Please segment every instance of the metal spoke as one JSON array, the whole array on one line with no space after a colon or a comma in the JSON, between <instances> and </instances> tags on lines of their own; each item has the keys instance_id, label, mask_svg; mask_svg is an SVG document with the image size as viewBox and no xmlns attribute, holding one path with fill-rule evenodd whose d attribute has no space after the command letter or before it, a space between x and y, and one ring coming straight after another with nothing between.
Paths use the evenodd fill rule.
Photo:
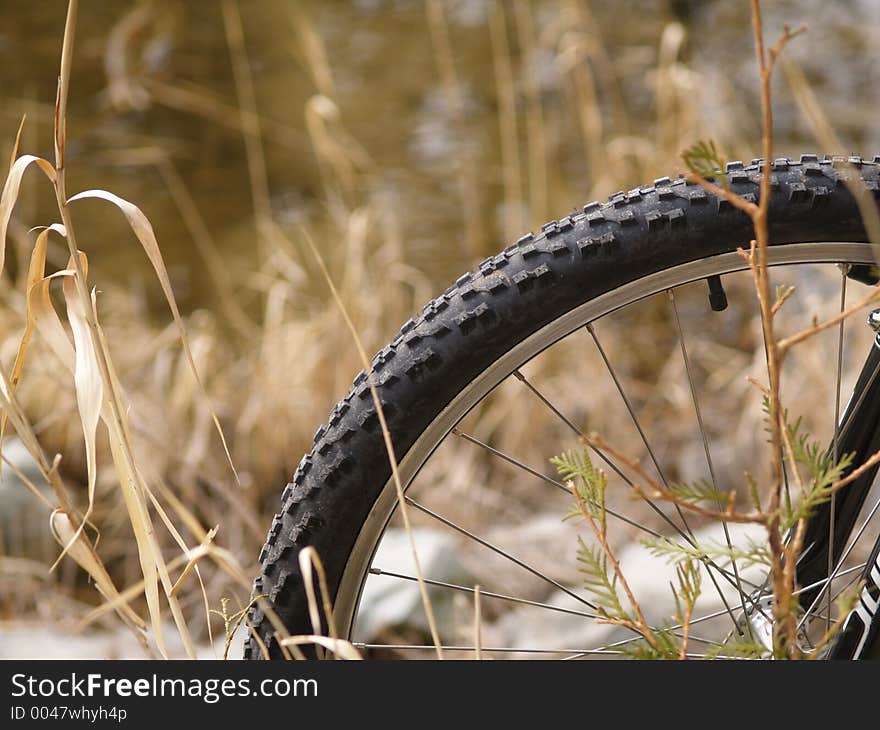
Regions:
<instances>
[{"instance_id":1,"label":"metal spoke","mask_svg":"<svg viewBox=\"0 0 880 730\"><path fill-rule=\"evenodd\" d=\"M839 455L840 409L844 336L844 319L840 320L838 331L835 393L834 417L832 448L834 465L838 463ZM828 575L832 575L834 564L833 557L836 511L836 493L831 495L830 504L828 543L829 547L827 559ZM841 291L839 305L839 310L841 314L845 311L847 278L848 270L841 267ZM826 629L830 630L831 622L832 596L829 590L827 606L828 620Z\"/></svg>"},{"instance_id":2,"label":"metal spoke","mask_svg":"<svg viewBox=\"0 0 880 730\"><path fill-rule=\"evenodd\" d=\"M693 619L689 622L691 627L724 616L728 613L724 608L716 611ZM640 637L627 638L600 648L603 650L618 647L638 641ZM864 568L867 563L863 563L838 573L838 577L849 574ZM793 595L797 595L802 592L809 590L823 583L828 583L828 578L797 590ZM675 624L669 627L669 630L676 631L682 628L682 624ZM696 639L705 643L711 643L717 645L723 645L722 642Z\"/></svg>"},{"instance_id":3,"label":"metal spoke","mask_svg":"<svg viewBox=\"0 0 880 730\"><path fill-rule=\"evenodd\" d=\"M478 536L445 517L436 513L407 496L406 502L420 511L471 539L490 550L504 557L515 564L565 593L576 600L592 609L597 610L596 606L540 571L497 546ZM594 615L592 619L598 617Z\"/></svg>"},{"instance_id":4,"label":"metal spoke","mask_svg":"<svg viewBox=\"0 0 880 730\"><path fill-rule=\"evenodd\" d=\"M687 652L684 657L687 659L701 659L705 660L709 659L718 660L737 660L743 658L734 655L714 654ZM582 652L578 655L573 655L565 657L560 661L576 660L587 656L588 652Z\"/></svg>"},{"instance_id":5,"label":"metal spoke","mask_svg":"<svg viewBox=\"0 0 880 730\"><path fill-rule=\"evenodd\" d=\"M585 328L591 336L612 379L624 403L632 421L640 436L644 446L650 457L664 486L668 488L669 483L650 444L632 405L596 333L592 323L588 323ZM695 545L695 536L681 507L676 503L674 507L688 534L694 539L689 541L693 545ZM708 572L711 581L722 602L727 605L719 585L710 568ZM706 555L705 565L709 566L711 562Z\"/></svg>"},{"instance_id":6,"label":"metal spoke","mask_svg":"<svg viewBox=\"0 0 880 730\"><path fill-rule=\"evenodd\" d=\"M480 593L481 598L492 598L514 603L537 607L548 610L593 619L597 618L596 614L566 608L518 597L487 591L481 588ZM432 579L425 578L424 582L429 585L471 594L475 592L474 588ZM412 582L418 582L418 577L384 570L377 568L371 568L370 573L374 575L391 577Z\"/></svg>"},{"instance_id":7,"label":"metal spoke","mask_svg":"<svg viewBox=\"0 0 880 730\"><path fill-rule=\"evenodd\" d=\"M740 660L744 657L734 655L716 654L700 653L688 652L684 655L686 659L717 660Z\"/></svg>"},{"instance_id":8,"label":"metal spoke","mask_svg":"<svg viewBox=\"0 0 880 730\"><path fill-rule=\"evenodd\" d=\"M692 626L725 616L728 612L723 609L692 619L688 624ZM640 637L637 636L619 641L601 648L603 649L617 647L637 641ZM696 640L719 646L723 646L722 642L701 639ZM682 624L675 624L669 627L669 631L676 631L682 628ZM718 658L727 658L720 655Z\"/></svg>"},{"instance_id":9,"label":"metal spoke","mask_svg":"<svg viewBox=\"0 0 880 730\"><path fill-rule=\"evenodd\" d=\"M532 475L569 494L571 493L562 483L543 474L503 452L454 427L451 433L479 447ZM718 614L711 615L698 620L705 620L725 614L731 615L731 610L715 580L711 569L715 570L728 580L731 585L735 585L734 580L729 572L704 555L701 560L706 566L725 609ZM659 533L618 513L606 508L608 513L625 522L658 538L662 537ZM757 589L758 585L744 579L743 582ZM749 598L750 603L758 609L759 605ZM696 542L689 540L690 544L696 547ZM680 533L686 540L689 536ZM472 589L463 588L463 590L472 591ZM672 629L681 628L673 625Z\"/></svg>"},{"instance_id":10,"label":"metal spoke","mask_svg":"<svg viewBox=\"0 0 880 730\"><path fill-rule=\"evenodd\" d=\"M626 407L630 417L641 438L642 442L656 469L663 484L668 486L668 482L643 429L636 415L633 407L596 333L592 323L588 323L584 328L589 332L606 367ZM679 506L675 505L686 528L690 532L685 516L680 510Z\"/></svg>"},{"instance_id":11,"label":"metal spoke","mask_svg":"<svg viewBox=\"0 0 880 730\"><path fill-rule=\"evenodd\" d=\"M827 577L813 583L798 589L791 594L796 596L817 587L827 585L831 579ZM864 569L867 563L863 562L846 570L839 572L834 578L838 578L852 573L856 571Z\"/></svg>"},{"instance_id":12,"label":"metal spoke","mask_svg":"<svg viewBox=\"0 0 880 730\"><path fill-rule=\"evenodd\" d=\"M452 428L452 433L469 442L482 448L492 454L551 485L571 496L571 492L564 484L545 475L503 452L456 428ZM661 534L611 509L606 507L606 512L616 518L657 538L662 538Z\"/></svg>"},{"instance_id":13,"label":"metal spoke","mask_svg":"<svg viewBox=\"0 0 880 730\"><path fill-rule=\"evenodd\" d=\"M525 647L480 647L481 652L494 653L517 653L550 654L589 655L603 654L620 655L625 653L621 650L591 649L578 649L558 648L554 649ZM434 645L396 644L377 644L356 642L352 644L356 649L363 650L379 649L405 651L434 651ZM442 650L452 652L473 652L477 650L477 646L471 645L448 646L443 644ZM710 655L695 653L686 653L687 658L707 658Z\"/></svg>"},{"instance_id":14,"label":"metal spoke","mask_svg":"<svg viewBox=\"0 0 880 730\"><path fill-rule=\"evenodd\" d=\"M815 598L798 625L798 630L815 609L831 582L841 574L840 570L843 564L852 551L880 506L880 500L878 500L871 509L868 515L861 525L852 539L849 545L837 563L834 570L825 582L825 586Z\"/></svg>"},{"instance_id":15,"label":"metal spoke","mask_svg":"<svg viewBox=\"0 0 880 730\"><path fill-rule=\"evenodd\" d=\"M838 590L836 591L832 597L832 602L837 600L843 593L860 580L860 575L855 575L848 581Z\"/></svg>"},{"instance_id":16,"label":"metal spoke","mask_svg":"<svg viewBox=\"0 0 880 730\"><path fill-rule=\"evenodd\" d=\"M481 587L480 594L481 598L492 598L551 611L593 619L598 617L594 614L589 613L545 603L484 590ZM429 585L470 594L476 593L474 588L428 578L424 578L424 582ZM371 568L369 572L373 575L390 577L411 582L418 582L417 576L398 573L377 568ZM703 644L717 645L717 641L691 635L689 639ZM609 648L615 646L624 645L638 640L640 636L635 636L601 648ZM672 632L679 627L671 627Z\"/></svg>"},{"instance_id":17,"label":"metal spoke","mask_svg":"<svg viewBox=\"0 0 880 730\"><path fill-rule=\"evenodd\" d=\"M523 647L480 647L481 652L500 653L522 653L545 654L610 654L619 655L624 653L619 650L552 649ZM358 649L366 650L373 649L386 649L406 651L413 651L434 650L433 645L376 644L354 642L353 646ZM452 646L442 645L443 650L452 652L459 651L474 652L477 647L472 645L460 646Z\"/></svg>"},{"instance_id":18,"label":"metal spoke","mask_svg":"<svg viewBox=\"0 0 880 730\"><path fill-rule=\"evenodd\" d=\"M832 605L847 590L860 580L862 574L858 573L854 575L832 594L830 589L828 592L830 596L830 601ZM855 572L864 570L867 563L862 563L845 571L839 572L835 578L836 579ZM813 616L826 619L831 618L831 614L824 615L817 612ZM821 581L823 584L830 585L830 581L826 580Z\"/></svg>"},{"instance_id":19,"label":"metal spoke","mask_svg":"<svg viewBox=\"0 0 880 730\"><path fill-rule=\"evenodd\" d=\"M840 411L843 341L843 331L844 321L839 323L835 393L835 409L832 448L834 463L837 463L839 448L839 436L842 429L840 422ZM835 524L836 493L831 496L830 507L828 564L827 572L830 577L816 582L793 593L797 595L811 588L821 585L827 585L833 579L833 555L830 547L833 543ZM842 275L841 292L839 308L840 313L845 310L847 278L850 269L850 265L838 264ZM785 490L788 499L790 500L790 491L786 464L783 459L782 466ZM764 347L765 359L769 368L769 356L764 329L761 328ZM880 364L874 370L869 380L869 388L880 371ZM770 579L769 572L761 587L761 591L766 590ZM867 391L861 392L856 408L860 405ZM831 598L829 594L829 616ZM850 571L844 571L841 575ZM805 617L809 616L808 612Z\"/></svg>"},{"instance_id":20,"label":"metal spoke","mask_svg":"<svg viewBox=\"0 0 880 730\"><path fill-rule=\"evenodd\" d=\"M521 382L555 414L577 435L585 442L589 441L584 433L553 405L518 369L512 373ZM641 499L679 535L691 545L697 547L693 538L682 530L669 516L662 512L656 504L643 495L639 495ZM631 489L635 484L621 470L603 451L590 444L589 448L605 462ZM704 555L704 563L708 560L707 564L712 566L728 579L731 585L736 585L733 578L727 576L725 571Z\"/></svg>"},{"instance_id":21,"label":"metal spoke","mask_svg":"<svg viewBox=\"0 0 880 730\"><path fill-rule=\"evenodd\" d=\"M685 341L673 290L669 288L667 292L668 298L672 311L693 403L702 439L705 455L709 470L713 488L717 493L718 484L711 456L708 439L702 416L695 385L693 379ZM727 523L722 521L722 526L727 546L731 553L731 562L743 612L747 615L746 598L742 586L737 563L732 554L732 544ZM746 621L746 626L751 636L750 622ZM741 634L738 625L734 618L734 625ZM717 507L721 508L720 501Z\"/></svg>"},{"instance_id":22,"label":"metal spoke","mask_svg":"<svg viewBox=\"0 0 880 730\"><path fill-rule=\"evenodd\" d=\"M636 642L644 637L639 636L636 636L619 640L609 644L590 650L590 652L601 651L618 648ZM690 635L688 639L701 643L714 646L720 646L718 641ZM677 629L682 629L682 624L669 627L669 630L674 632ZM724 615L724 610L713 617ZM675 635L682 639L682 634L676 632ZM571 656L572 660L578 656ZM585 650L584 654L589 653ZM705 616L702 620L706 620Z\"/></svg>"},{"instance_id":23,"label":"metal spoke","mask_svg":"<svg viewBox=\"0 0 880 730\"><path fill-rule=\"evenodd\" d=\"M522 383L552 412L561 420L582 440L586 443L588 440L582 430L577 427L548 400L518 369L512 373ZM635 484L622 471L603 451L592 444L588 444L589 448L625 482L631 489ZM642 496L643 500L666 522L679 534L687 540L687 535L666 515L653 502Z\"/></svg>"},{"instance_id":24,"label":"metal spoke","mask_svg":"<svg viewBox=\"0 0 880 730\"><path fill-rule=\"evenodd\" d=\"M538 471L509 455L462 431L457 428L453 428L452 433L460 438L480 447L492 454L570 495L570 490L562 483ZM606 513L654 537L662 539L664 536L649 527L635 521L618 512L606 507ZM700 560L706 565L726 577L729 582L734 585L733 578L729 572L710 559L706 554ZM693 547L697 547L695 542L679 531L682 537L688 540ZM743 578L743 582L757 589L757 584L752 583Z\"/></svg>"},{"instance_id":25,"label":"metal spoke","mask_svg":"<svg viewBox=\"0 0 880 730\"><path fill-rule=\"evenodd\" d=\"M716 611L698 618L693 619L689 622L691 626L705 622L725 615L729 612L723 608ZM675 624L669 627L670 630L674 631L682 628L682 624ZM636 639L628 639L625 641L632 641Z\"/></svg>"},{"instance_id":26,"label":"metal spoke","mask_svg":"<svg viewBox=\"0 0 880 730\"><path fill-rule=\"evenodd\" d=\"M519 559L495 545L467 530L456 523L424 506L407 496L405 500L409 505L473 540L479 544L509 560L520 567L555 587L576 600L592 609L597 611L596 606L527 563ZM594 614L587 617L595 619L599 617ZM729 606L726 611L729 615ZM678 626L671 629L681 628ZM721 614L726 613L722 610ZM691 624L696 623L692 620Z\"/></svg>"}]
</instances>

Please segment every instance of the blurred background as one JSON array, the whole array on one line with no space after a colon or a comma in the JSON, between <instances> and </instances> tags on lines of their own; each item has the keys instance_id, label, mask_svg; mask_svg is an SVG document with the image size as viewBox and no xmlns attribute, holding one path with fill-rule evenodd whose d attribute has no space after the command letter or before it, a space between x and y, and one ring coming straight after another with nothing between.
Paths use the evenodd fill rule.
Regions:
<instances>
[{"instance_id":1,"label":"blurred background","mask_svg":"<svg viewBox=\"0 0 880 730\"><path fill-rule=\"evenodd\" d=\"M698 139L713 138L729 160L758 156L759 117L748 3L717 0L370 0L209 2L92 0L81 3L69 106L68 189L106 188L142 207L154 226L212 403L221 418L242 483L236 485L185 363L159 287L122 217L94 202L73 210L115 361L131 405L131 415L147 478L168 486L207 526L220 525L219 540L251 575L280 493L332 405L343 395L361 365L302 236L307 232L317 243L371 353L393 337L400 325L464 271L542 223L611 193L681 171L680 152ZM818 151L781 76L775 94L777 155L823 152L873 154L880 149L880 72L876 50L880 4L872 0L780 0L765 4L765 36L773 39L785 24L810 26L790 47L848 149ZM59 550L48 530L45 510L4 470L0 492L0 630L2 655L46 655L99 597L71 560L48 572ZM0 5L0 148L10 154L21 117L27 115L19 151L51 157L54 100L65 14L64 3L7 0ZM51 357L30 358L18 392L47 452L62 454L61 473L75 495L84 495L85 463L74 392ZM687 391L653 387L669 373L676 345L664 313L652 310L609 331L607 345L632 383L641 408L665 416L690 407ZM7 263L0 288L0 361L10 368L24 324L23 280L36 226L56 222L52 192L36 174L27 176L9 234ZM475 518L521 525L534 510L534 497L494 488L507 477L471 451L451 446L429 480L477 484ZM755 321L752 310L725 329L724 349L694 354L718 426L741 406L719 396L754 365ZM552 472L546 459L571 445L541 415L507 424L503 405L491 403L474 414L474 430ZM120 586L136 581L139 569L112 468L99 471L99 551ZM541 366L540 377L551 394L579 393L600 361L564 351ZM694 441L690 424L664 442L665 457L677 475L690 476ZM248 598L222 571L205 569L210 608L226 596L236 608ZM208 641L203 599L196 585L184 590L183 601L198 639ZM90 644L79 634L66 651L110 656L130 651L124 643ZM648 356L627 354L626 341L636 335L651 343ZM734 453L754 447L755 428L743 425ZM27 469L27 460L10 435L3 453ZM52 268L64 268L68 254L58 243L48 252ZM110 616L101 629L110 635L119 628ZM733 459L718 467L736 472Z\"/></svg>"}]
</instances>

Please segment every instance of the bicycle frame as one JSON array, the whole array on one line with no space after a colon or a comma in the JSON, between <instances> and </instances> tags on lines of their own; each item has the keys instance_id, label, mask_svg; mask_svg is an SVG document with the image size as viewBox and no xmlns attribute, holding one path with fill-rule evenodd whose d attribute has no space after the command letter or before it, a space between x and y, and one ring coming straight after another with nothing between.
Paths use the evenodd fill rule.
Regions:
<instances>
[{"instance_id":1,"label":"bicycle frame","mask_svg":"<svg viewBox=\"0 0 880 730\"><path fill-rule=\"evenodd\" d=\"M820 598L829 566L829 551L834 573L838 570L849 538L870 491L880 465L875 465L861 474L834 496L832 500L821 505L808 523L803 550L798 561L798 580L801 585L817 586L800 594L800 605L809 612ZM836 455L853 454L851 470L856 468L880 449L880 332L875 339L839 425L835 444L828 451ZM867 658L880 655L880 620L878 616L880 604L880 553L877 542L861 575L865 582L856 607L847 618L839 636L829 653L831 659Z\"/></svg>"}]
</instances>

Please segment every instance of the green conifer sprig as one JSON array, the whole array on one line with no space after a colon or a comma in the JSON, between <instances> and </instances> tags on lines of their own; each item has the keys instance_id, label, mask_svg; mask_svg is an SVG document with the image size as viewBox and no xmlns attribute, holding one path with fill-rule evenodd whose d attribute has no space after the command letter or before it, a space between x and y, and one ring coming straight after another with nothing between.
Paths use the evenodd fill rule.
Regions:
<instances>
[{"instance_id":1,"label":"green conifer sprig","mask_svg":"<svg viewBox=\"0 0 880 730\"><path fill-rule=\"evenodd\" d=\"M578 536L578 550L577 559L580 564L579 569L584 578L584 586L589 591L594 602L606 617L614 619L624 619L631 622L631 618L623 608L616 590L617 580L613 572L609 570L607 558L599 548L589 546Z\"/></svg>"},{"instance_id":2,"label":"green conifer sprig","mask_svg":"<svg viewBox=\"0 0 880 730\"><path fill-rule=\"evenodd\" d=\"M641 541L655 557L665 558L672 563L680 563L684 561L705 561L706 557L719 564L726 564L735 560L740 568L747 568L755 565L770 566L770 552L768 546L748 540L745 546L730 546L713 541L704 541L697 545L686 543L679 543L666 537L648 537Z\"/></svg>"},{"instance_id":3,"label":"green conifer sprig","mask_svg":"<svg viewBox=\"0 0 880 730\"><path fill-rule=\"evenodd\" d=\"M843 454L835 462L833 454L818 442L802 431L802 419L798 418L792 423L788 422L787 413L784 413L785 427L791 444L793 457L796 463L806 469L810 480L804 485L805 493L796 501L785 509L782 516L782 524L785 529L792 529L799 520L810 516L818 506L830 500L836 485L845 475L854 458L854 453Z\"/></svg>"},{"instance_id":4,"label":"green conifer sprig","mask_svg":"<svg viewBox=\"0 0 880 730\"><path fill-rule=\"evenodd\" d=\"M690 171L708 180L714 181L717 176L717 181L723 189L728 190L727 176L723 174L727 161L718 151L714 141L707 140L705 141L698 141L682 153L682 159Z\"/></svg>"},{"instance_id":5,"label":"green conifer sprig","mask_svg":"<svg viewBox=\"0 0 880 730\"><path fill-rule=\"evenodd\" d=\"M682 500L696 505L704 502L708 502L712 504L726 504L729 499L729 495L715 488L709 481L704 479L689 483L670 483L667 490Z\"/></svg>"},{"instance_id":6,"label":"green conifer sprig","mask_svg":"<svg viewBox=\"0 0 880 730\"><path fill-rule=\"evenodd\" d=\"M602 470L595 468L586 450L579 451L569 450L557 457L551 458L551 463L555 466L560 477L568 483L572 484L579 492L591 514L598 522L601 533L605 535L607 531L607 515L605 507L605 498L607 486L607 476ZM565 518L569 519L580 515L580 508L576 503Z\"/></svg>"},{"instance_id":7,"label":"green conifer sprig","mask_svg":"<svg viewBox=\"0 0 880 730\"><path fill-rule=\"evenodd\" d=\"M684 614L681 603L693 608L701 592L702 582L702 576L699 562L694 560L684 560L676 565L678 588L673 590L677 605L679 617L682 618Z\"/></svg>"},{"instance_id":8,"label":"green conifer sprig","mask_svg":"<svg viewBox=\"0 0 880 730\"><path fill-rule=\"evenodd\" d=\"M763 659L768 657L770 652L767 647L751 640L744 636L737 638L728 640L726 643L709 648L705 655L707 659L727 658L734 659Z\"/></svg>"},{"instance_id":9,"label":"green conifer sprig","mask_svg":"<svg viewBox=\"0 0 880 730\"><path fill-rule=\"evenodd\" d=\"M678 659L681 652L681 640L671 628L657 628L653 633L657 646L653 646L645 639L639 639L623 646L621 651L630 658L644 660L669 660Z\"/></svg>"}]
</instances>

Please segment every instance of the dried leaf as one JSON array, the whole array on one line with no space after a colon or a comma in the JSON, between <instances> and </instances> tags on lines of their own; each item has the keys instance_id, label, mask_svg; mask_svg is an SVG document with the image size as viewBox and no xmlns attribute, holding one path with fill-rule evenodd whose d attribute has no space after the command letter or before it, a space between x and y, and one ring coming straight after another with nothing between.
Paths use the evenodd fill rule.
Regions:
<instances>
[{"instance_id":1,"label":"dried leaf","mask_svg":"<svg viewBox=\"0 0 880 730\"><path fill-rule=\"evenodd\" d=\"M67 513L57 508L50 515L50 528L53 535L60 545L67 546L68 553L94 580L96 587L105 599L111 602L114 608L141 629L145 629L145 623L128 604L128 599L123 599L96 553L92 544L85 532L80 529L75 529Z\"/></svg>"},{"instance_id":2,"label":"dried leaf","mask_svg":"<svg viewBox=\"0 0 880 730\"><path fill-rule=\"evenodd\" d=\"M22 135L27 116L25 113L21 120L10 155L10 171L13 166L18 155Z\"/></svg>"},{"instance_id":3,"label":"dried leaf","mask_svg":"<svg viewBox=\"0 0 880 730\"><path fill-rule=\"evenodd\" d=\"M34 321L34 325L47 344L63 365L70 373L74 373L75 363L75 351L68 334L63 326L51 300L49 289L53 280L74 276L75 272L71 270L62 270L44 278L31 287L28 293L28 309Z\"/></svg>"},{"instance_id":4,"label":"dried leaf","mask_svg":"<svg viewBox=\"0 0 880 730\"><path fill-rule=\"evenodd\" d=\"M162 630L157 579L161 582L173 617L189 657L195 659L195 651L189 631L177 598L173 593L173 584L155 534L146 499L152 495L134 461L131 435L121 394L121 388L98 317L94 300L91 301L98 343L102 349L106 366L104 387L107 399L115 402L115 408L108 407L103 410L102 417L107 426L114 463L138 545L138 552L145 580L145 591L157 645L163 656L167 656Z\"/></svg>"},{"instance_id":5,"label":"dried leaf","mask_svg":"<svg viewBox=\"0 0 880 730\"><path fill-rule=\"evenodd\" d=\"M0 273L2 273L5 260L6 238L8 227L14 207L18 197L22 178L24 173L31 164L35 163L53 183L56 177L55 169L47 160L33 155L25 155L18 158L12 165L6 179L0 199Z\"/></svg>"},{"instance_id":6,"label":"dried leaf","mask_svg":"<svg viewBox=\"0 0 880 730\"><path fill-rule=\"evenodd\" d=\"M145 581L141 579L123 590L115 599L109 600L93 609L81 619L77 626L78 630L81 630L111 611L117 609L121 604L129 602L144 592ZM201 545L191 550L178 556L168 564L169 569L174 569L189 562L195 562L206 556L210 555L216 548L210 545Z\"/></svg>"},{"instance_id":7,"label":"dried leaf","mask_svg":"<svg viewBox=\"0 0 880 730\"><path fill-rule=\"evenodd\" d=\"M125 504L136 540L141 571L144 577L145 594L155 640L160 653L164 658L168 657L163 635L158 580L158 570L152 528L146 508L137 486L137 479L128 461L122 454L122 439L117 426L108 424L110 432L109 440L114 463L121 487Z\"/></svg>"},{"instance_id":8,"label":"dried leaf","mask_svg":"<svg viewBox=\"0 0 880 730\"><path fill-rule=\"evenodd\" d=\"M312 572L317 572L318 582L323 603L323 608L331 638L336 639L337 635L330 597L326 580L326 576L323 565L317 552L313 547L309 546L299 551L298 558L303 583L306 589L310 618L314 632L318 634L322 632L318 601L315 591L315 581Z\"/></svg>"},{"instance_id":9,"label":"dried leaf","mask_svg":"<svg viewBox=\"0 0 880 730\"><path fill-rule=\"evenodd\" d=\"M321 646L330 651L336 656L345 660L362 660L362 657L356 648L348 641L341 639L335 639L320 635L298 635L282 639L278 642L283 646L297 646L315 644Z\"/></svg>"},{"instance_id":10,"label":"dried leaf","mask_svg":"<svg viewBox=\"0 0 880 730\"><path fill-rule=\"evenodd\" d=\"M69 322L73 333L75 353L74 380L87 457L88 504L83 523L87 522L93 511L97 469L96 439L97 429L104 398L103 381L93 338L77 285L75 277L64 277L63 288L67 309ZM88 262L85 254L79 253L82 272L87 276ZM73 268L72 261L68 268Z\"/></svg>"},{"instance_id":11,"label":"dried leaf","mask_svg":"<svg viewBox=\"0 0 880 730\"><path fill-rule=\"evenodd\" d=\"M31 287L44 278L45 270L47 240L50 229L44 229L37 237L32 253L27 276L26 291L30 291ZM28 302L26 309L26 325L19 344L10 379L10 385L13 393L17 387L24 364L26 354L34 328L33 314ZM4 411L0 420L0 454L2 454L2 445L7 423L7 413ZM2 461L0 461L0 472L2 472Z\"/></svg>"},{"instance_id":12,"label":"dried leaf","mask_svg":"<svg viewBox=\"0 0 880 730\"><path fill-rule=\"evenodd\" d=\"M108 191L94 189L79 193L71 197L68 202L91 198L105 200L117 206L126 218L133 232L140 242L154 269L180 334L182 344L188 363L201 392L203 399L207 403L226 456L237 482L240 483L221 425L196 367L166 268L152 226L147 218L138 207L126 200Z\"/></svg>"}]
</instances>

